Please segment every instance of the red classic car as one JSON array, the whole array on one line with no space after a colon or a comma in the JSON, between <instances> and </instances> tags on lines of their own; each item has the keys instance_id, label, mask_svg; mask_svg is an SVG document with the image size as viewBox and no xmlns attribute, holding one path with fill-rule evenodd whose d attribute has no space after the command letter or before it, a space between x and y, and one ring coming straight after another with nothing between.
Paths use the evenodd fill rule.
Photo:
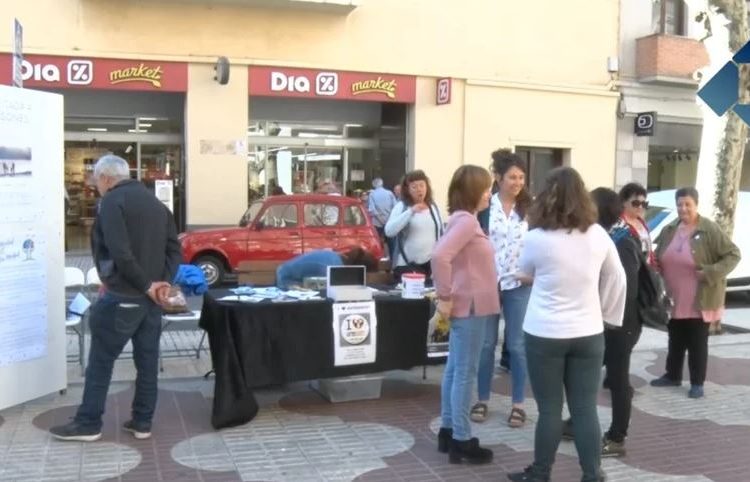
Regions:
<instances>
[{"instance_id":1,"label":"red classic car","mask_svg":"<svg viewBox=\"0 0 750 482\"><path fill-rule=\"evenodd\" d=\"M282 261L313 250L328 249L343 252L354 246L360 246L378 259L383 255L383 248L365 207L358 199L332 195L313 194L272 196L253 202L242 217L238 227L197 230L183 233L179 236L185 260L202 268L209 285L213 286L222 282L226 274L236 270L240 262L245 260L260 261L270 260Z\"/></svg>"}]
</instances>

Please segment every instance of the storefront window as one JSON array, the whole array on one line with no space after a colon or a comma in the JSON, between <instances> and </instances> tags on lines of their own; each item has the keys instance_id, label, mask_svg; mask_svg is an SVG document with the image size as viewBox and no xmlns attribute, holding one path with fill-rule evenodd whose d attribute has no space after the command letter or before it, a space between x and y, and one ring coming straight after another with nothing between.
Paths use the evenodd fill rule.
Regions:
<instances>
[{"instance_id":1,"label":"storefront window","mask_svg":"<svg viewBox=\"0 0 750 482\"><path fill-rule=\"evenodd\" d=\"M250 100L251 119L248 124L248 196L251 201L275 193L302 193L319 192L358 196L361 192L369 190L375 177L382 177L388 187L397 183L404 174L406 165L406 106L401 104L333 101L312 101L304 99L278 99L261 98Z\"/></svg>"},{"instance_id":2,"label":"storefront window","mask_svg":"<svg viewBox=\"0 0 750 482\"><path fill-rule=\"evenodd\" d=\"M96 204L99 196L93 177L93 171L96 161L105 154L113 153L127 160L131 169L131 176L137 179L137 153L132 144L126 143L76 142L67 142L65 148L65 163L64 176L66 195L65 211L66 231L66 244L68 250L87 250L90 246L89 234L96 214Z\"/></svg>"},{"instance_id":3,"label":"storefront window","mask_svg":"<svg viewBox=\"0 0 750 482\"><path fill-rule=\"evenodd\" d=\"M328 193L351 194L355 191L369 189L373 178L382 174L382 167L377 154L379 144L377 128L360 125L300 123L282 123L270 121L259 121L251 124L248 131L250 145L248 157L248 177L249 199L253 200L275 192L296 193L324 192Z\"/></svg>"},{"instance_id":4,"label":"storefront window","mask_svg":"<svg viewBox=\"0 0 750 482\"><path fill-rule=\"evenodd\" d=\"M181 168L181 145L164 145L128 142L69 141L65 144L65 188L67 196L65 213L66 227L66 242L68 250L88 250L90 246L90 232L96 213L96 205L99 197L93 177L94 166L98 159L107 154L114 154L128 161L132 178L140 180L160 198L173 212L178 226L182 226L184 222L183 196Z\"/></svg>"}]
</instances>

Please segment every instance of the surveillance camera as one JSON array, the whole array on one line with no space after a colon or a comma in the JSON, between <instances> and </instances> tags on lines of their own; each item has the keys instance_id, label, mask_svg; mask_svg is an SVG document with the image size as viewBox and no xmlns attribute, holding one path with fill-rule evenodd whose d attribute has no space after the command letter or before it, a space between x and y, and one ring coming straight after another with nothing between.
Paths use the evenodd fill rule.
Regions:
<instances>
[{"instance_id":1,"label":"surveillance camera","mask_svg":"<svg viewBox=\"0 0 750 482\"><path fill-rule=\"evenodd\" d=\"M697 82L700 82L703 76L703 72L701 70L697 70L692 73L692 79Z\"/></svg>"}]
</instances>

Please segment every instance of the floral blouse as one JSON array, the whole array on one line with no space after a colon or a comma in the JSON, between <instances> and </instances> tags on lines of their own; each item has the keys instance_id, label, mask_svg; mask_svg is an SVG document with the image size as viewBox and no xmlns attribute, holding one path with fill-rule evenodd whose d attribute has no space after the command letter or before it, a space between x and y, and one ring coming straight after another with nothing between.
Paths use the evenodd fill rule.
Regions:
<instances>
[{"instance_id":1,"label":"floral blouse","mask_svg":"<svg viewBox=\"0 0 750 482\"><path fill-rule=\"evenodd\" d=\"M523 239L528 229L528 223L518 215L514 205L509 216L504 212L498 193L491 197L489 227L489 237L494 249L494 256L500 290L508 290L518 288L522 284L516 279L515 275L518 270L518 262L523 244Z\"/></svg>"}]
</instances>

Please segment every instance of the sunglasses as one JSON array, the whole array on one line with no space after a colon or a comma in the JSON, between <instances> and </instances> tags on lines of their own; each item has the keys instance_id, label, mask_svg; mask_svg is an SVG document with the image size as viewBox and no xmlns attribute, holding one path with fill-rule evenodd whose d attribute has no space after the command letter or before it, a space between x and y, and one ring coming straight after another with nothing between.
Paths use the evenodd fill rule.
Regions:
<instances>
[{"instance_id":1,"label":"sunglasses","mask_svg":"<svg viewBox=\"0 0 750 482\"><path fill-rule=\"evenodd\" d=\"M635 200L631 201L631 206L635 208L639 208L641 207L645 209L649 208L649 202L647 201L646 201Z\"/></svg>"}]
</instances>

